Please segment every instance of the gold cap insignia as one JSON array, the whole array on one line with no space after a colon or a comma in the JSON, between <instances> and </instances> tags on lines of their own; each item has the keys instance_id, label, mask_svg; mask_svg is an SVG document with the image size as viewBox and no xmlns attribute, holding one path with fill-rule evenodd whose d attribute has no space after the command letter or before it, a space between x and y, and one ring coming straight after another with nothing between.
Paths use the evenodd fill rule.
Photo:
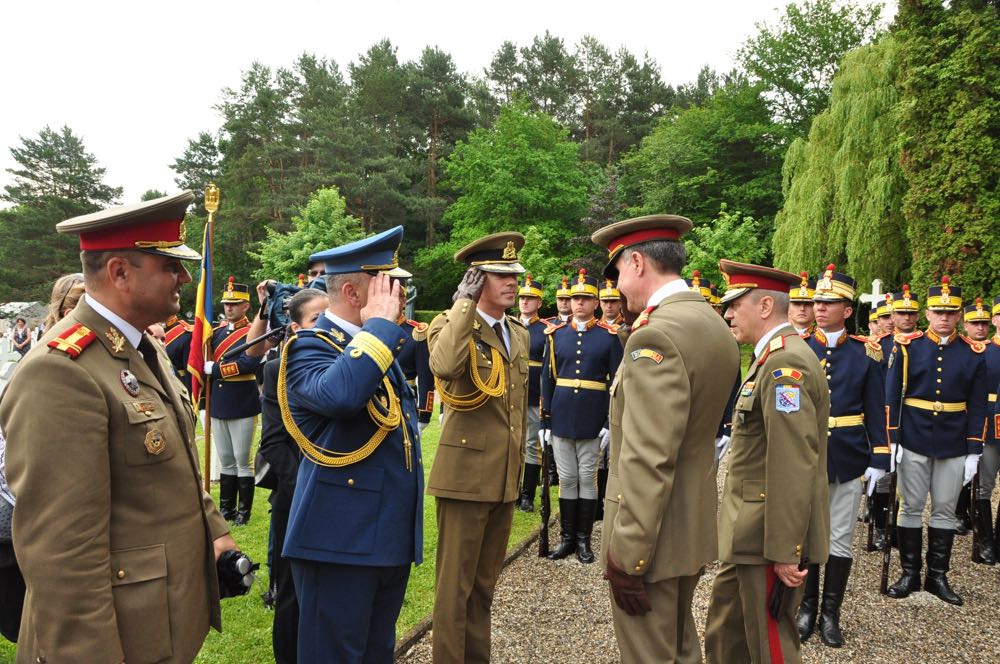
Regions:
<instances>
[{"instance_id":1,"label":"gold cap insignia","mask_svg":"<svg viewBox=\"0 0 1000 664\"><path fill-rule=\"evenodd\" d=\"M513 241L508 241L502 255L503 260L514 260L517 258L516 251Z\"/></svg>"}]
</instances>

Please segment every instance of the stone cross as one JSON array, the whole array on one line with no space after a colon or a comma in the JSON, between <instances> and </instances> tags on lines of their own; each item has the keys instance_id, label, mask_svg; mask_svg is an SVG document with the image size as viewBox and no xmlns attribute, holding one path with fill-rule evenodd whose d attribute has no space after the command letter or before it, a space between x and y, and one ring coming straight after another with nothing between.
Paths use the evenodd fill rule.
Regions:
<instances>
[{"instance_id":1,"label":"stone cross","mask_svg":"<svg viewBox=\"0 0 1000 664\"><path fill-rule=\"evenodd\" d=\"M874 279L872 282L872 291L869 293L863 293L860 297L861 302L869 304L870 308L875 308L877 304L885 295L881 292L881 287L882 283L880 279Z\"/></svg>"}]
</instances>

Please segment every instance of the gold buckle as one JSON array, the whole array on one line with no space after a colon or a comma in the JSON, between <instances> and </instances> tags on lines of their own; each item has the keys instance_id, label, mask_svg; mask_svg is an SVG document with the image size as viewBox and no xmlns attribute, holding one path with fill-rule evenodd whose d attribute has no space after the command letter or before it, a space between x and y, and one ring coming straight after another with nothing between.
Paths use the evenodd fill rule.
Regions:
<instances>
[{"instance_id":1,"label":"gold buckle","mask_svg":"<svg viewBox=\"0 0 1000 664\"><path fill-rule=\"evenodd\" d=\"M936 412L943 412L944 408L944 404L943 403L939 401L935 401L933 404L933 410Z\"/></svg>"},{"instance_id":2,"label":"gold buckle","mask_svg":"<svg viewBox=\"0 0 1000 664\"><path fill-rule=\"evenodd\" d=\"M831 416L830 415L828 424L828 428L832 429L837 427L837 421L836 417Z\"/></svg>"}]
</instances>

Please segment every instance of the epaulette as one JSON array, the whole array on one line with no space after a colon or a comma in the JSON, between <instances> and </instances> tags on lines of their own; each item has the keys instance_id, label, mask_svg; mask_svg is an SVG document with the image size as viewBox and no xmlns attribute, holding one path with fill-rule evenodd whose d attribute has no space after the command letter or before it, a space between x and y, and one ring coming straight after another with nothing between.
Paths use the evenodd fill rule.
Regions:
<instances>
[{"instance_id":1,"label":"epaulette","mask_svg":"<svg viewBox=\"0 0 1000 664\"><path fill-rule=\"evenodd\" d=\"M919 338L924 335L922 331L918 330L908 334L900 333L896 333L893 338L895 342L904 345L909 345L912 340Z\"/></svg>"},{"instance_id":2,"label":"epaulette","mask_svg":"<svg viewBox=\"0 0 1000 664\"><path fill-rule=\"evenodd\" d=\"M757 364L762 365L770 354L784 348L785 344L784 337L779 335L771 339L765 352L763 352L758 360Z\"/></svg>"},{"instance_id":3,"label":"epaulette","mask_svg":"<svg viewBox=\"0 0 1000 664\"><path fill-rule=\"evenodd\" d=\"M881 362L883 359L883 354L881 346L877 340L874 340L862 335L850 335L850 339L864 344L866 355L870 358L877 362Z\"/></svg>"},{"instance_id":4,"label":"epaulette","mask_svg":"<svg viewBox=\"0 0 1000 664\"><path fill-rule=\"evenodd\" d=\"M508 322L515 324L520 327L526 329L526 327L522 321L517 317L506 315Z\"/></svg>"},{"instance_id":5,"label":"epaulette","mask_svg":"<svg viewBox=\"0 0 1000 664\"><path fill-rule=\"evenodd\" d=\"M557 324L551 324L546 327L543 331L544 334L549 335L553 333L557 330L566 326L566 322L564 321Z\"/></svg>"},{"instance_id":6,"label":"epaulette","mask_svg":"<svg viewBox=\"0 0 1000 664\"><path fill-rule=\"evenodd\" d=\"M405 323L412 326L411 337L418 342L426 340L427 332L429 328L428 324L410 319L406 319Z\"/></svg>"},{"instance_id":7,"label":"epaulette","mask_svg":"<svg viewBox=\"0 0 1000 664\"><path fill-rule=\"evenodd\" d=\"M336 336L330 331L317 328L310 329L300 330L295 337L306 336L302 333L310 333L322 339L343 353L343 345L346 340L347 339L337 332Z\"/></svg>"},{"instance_id":8,"label":"epaulette","mask_svg":"<svg viewBox=\"0 0 1000 664\"><path fill-rule=\"evenodd\" d=\"M76 359L82 352L87 347L97 338L97 334L82 324L78 323L66 329L62 334L61 334L48 342L48 347L64 352L72 359Z\"/></svg>"},{"instance_id":9,"label":"epaulette","mask_svg":"<svg viewBox=\"0 0 1000 664\"><path fill-rule=\"evenodd\" d=\"M638 316L632 326L632 330L633 332L648 324L650 314L656 309L655 305L647 308Z\"/></svg>"},{"instance_id":10,"label":"epaulette","mask_svg":"<svg viewBox=\"0 0 1000 664\"><path fill-rule=\"evenodd\" d=\"M960 335L960 338L968 344L975 353L984 353L986 349L987 345L985 342L976 341L964 335Z\"/></svg>"},{"instance_id":11,"label":"epaulette","mask_svg":"<svg viewBox=\"0 0 1000 664\"><path fill-rule=\"evenodd\" d=\"M608 330L609 334L617 335L618 329L620 327L616 324L610 324L600 319L597 323L598 326L604 329Z\"/></svg>"}]
</instances>

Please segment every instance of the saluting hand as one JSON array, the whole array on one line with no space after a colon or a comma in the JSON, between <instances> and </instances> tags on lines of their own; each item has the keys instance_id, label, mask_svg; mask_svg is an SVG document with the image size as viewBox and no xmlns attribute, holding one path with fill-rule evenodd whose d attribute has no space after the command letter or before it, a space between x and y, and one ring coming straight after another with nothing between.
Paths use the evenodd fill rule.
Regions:
<instances>
[{"instance_id":1,"label":"saluting hand","mask_svg":"<svg viewBox=\"0 0 1000 664\"><path fill-rule=\"evenodd\" d=\"M400 290L399 281L393 281L386 273L380 273L370 279L368 286L368 297L366 306L360 312L362 323L371 318L383 318L393 322L398 320L402 311L402 304L399 296Z\"/></svg>"},{"instance_id":2,"label":"saluting hand","mask_svg":"<svg viewBox=\"0 0 1000 664\"><path fill-rule=\"evenodd\" d=\"M477 302L484 288L486 279L486 273L477 267L473 266L466 271L453 296L453 302L465 298Z\"/></svg>"}]
</instances>

